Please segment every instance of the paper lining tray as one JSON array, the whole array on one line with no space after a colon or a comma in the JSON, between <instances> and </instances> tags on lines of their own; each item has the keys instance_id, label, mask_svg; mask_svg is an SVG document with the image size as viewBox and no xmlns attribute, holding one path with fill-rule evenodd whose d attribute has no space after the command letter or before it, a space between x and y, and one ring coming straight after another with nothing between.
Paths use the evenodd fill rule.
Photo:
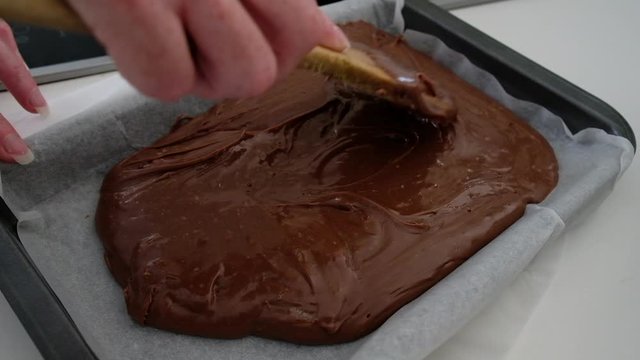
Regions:
<instances>
[{"instance_id":1,"label":"paper lining tray","mask_svg":"<svg viewBox=\"0 0 640 360\"><path fill-rule=\"evenodd\" d=\"M511 50L448 13L425 1L407 1L403 14L408 28L433 34L453 49L465 55L471 62L495 76L508 93L515 97L541 105L562 118L569 129L574 133L586 128L599 128L610 134L625 137L635 148L635 137L630 127L618 113L603 102ZM92 336L82 331L69 314L74 309L65 309L61 301L74 294L54 293L18 238L18 220L2 199L0 208L0 288L45 359L98 359L97 353L104 353L100 346ZM181 112L196 113L207 105L196 101L186 101L177 106L167 106L165 124ZM144 135L147 142L158 137L166 130L166 124L156 127L150 118L149 133ZM45 190L33 189L35 197L46 198L57 190L49 188ZM557 209L557 214L572 214L571 208L580 205L569 204L566 209ZM73 167L83 160L79 159L69 159L68 171L73 172ZM104 154L104 170L113 164L108 154ZM58 151L72 154L74 149L62 147ZM132 108L132 111L145 112L145 106ZM347 352L351 358L358 358L358 354ZM91 146L92 139L87 139L85 146ZM73 261L73 259L57 259L57 261ZM93 126L87 118L86 126ZM127 109L126 100L121 108ZM21 219L30 215L22 213ZM76 131L82 132L82 125ZM21 199L24 204L29 199ZM593 194L590 199L599 197ZM625 165L619 165L622 171ZM82 169L77 169L79 175Z\"/></svg>"}]
</instances>

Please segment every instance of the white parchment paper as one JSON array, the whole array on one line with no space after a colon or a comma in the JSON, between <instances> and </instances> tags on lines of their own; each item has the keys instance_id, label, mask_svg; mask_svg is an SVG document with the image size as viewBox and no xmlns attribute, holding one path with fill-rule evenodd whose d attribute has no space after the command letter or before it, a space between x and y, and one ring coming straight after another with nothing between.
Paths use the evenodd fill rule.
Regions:
<instances>
[{"instance_id":1,"label":"white parchment paper","mask_svg":"<svg viewBox=\"0 0 640 360\"><path fill-rule=\"evenodd\" d=\"M38 160L28 167L1 167L4 198L20 216L19 235L26 249L100 359L422 359L443 343L471 319L519 274L546 243L557 237L566 224L598 204L610 191L633 157L632 145L625 139L609 135L598 129L587 129L573 136L569 134L560 118L537 105L515 99L508 95L494 78L432 36L410 31L405 36L413 46L429 54L462 77L517 113L545 136L554 149L560 165L560 180L558 186L542 204L529 206L524 217L434 287L400 310L372 334L352 343L332 346L301 346L253 337L237 340L217 340L181 335L139 326L128 317L121 290L112 278L103 261L102 248L94 230L93 219L103 175L114 163L166 133L178 114L196 114L211 106L209 102L189 98L175 104L162 104L131 93L114 95L68 120L28 138ZM404 26L400 13L402 1L384 0L348 0L343 3L326 7L327 12L338 21L365 19L390 32L400 32Z\"/></svg>"}]
</instances>

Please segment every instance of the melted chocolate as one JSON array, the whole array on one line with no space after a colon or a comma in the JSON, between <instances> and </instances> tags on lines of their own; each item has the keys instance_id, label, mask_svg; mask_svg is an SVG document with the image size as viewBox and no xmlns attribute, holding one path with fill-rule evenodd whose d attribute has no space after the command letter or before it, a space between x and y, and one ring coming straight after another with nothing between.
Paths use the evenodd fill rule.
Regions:
<instances>
[{"instance_id":1,"label":"melted chocolate","mask_svg":"<svg viewBox=\"0 0 640 360\"><path fill-rule=\"evenodd\" d=\"M557 183L557 161L545 140L515 115L426 56L366 24L356 23L344 27L352 42L365 44L405 67L427 74L435 94L451 99L457 105L457 120L447 127L436 127L390 105L339 91L326 78L299 70L265 95L253 99L223 103L202 116L181 119L167 136L116 165L104 180L96 221L97 229L105 247L107 264L124 291L129 314L142 324L183 333L222 338L237 338L251 334L301 343L322 344L350 341L371 332L402 306L424 292L522 216L526 203L542 201Z\"/></svg>"}]
</instances>

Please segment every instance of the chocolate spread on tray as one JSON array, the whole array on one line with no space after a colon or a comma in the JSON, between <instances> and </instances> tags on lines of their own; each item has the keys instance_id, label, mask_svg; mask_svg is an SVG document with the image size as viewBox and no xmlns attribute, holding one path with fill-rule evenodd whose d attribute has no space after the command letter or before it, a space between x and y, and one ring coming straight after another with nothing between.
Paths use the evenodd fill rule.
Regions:
<instances>
[{"instance_id":1,"label":"chocolate spread on tray","mask_svg":"<svg viewBox=\"0 0 640 360\"><path fill-rule=\"evenodd\" d=\"M395 38L362 22L344 26L353 43L365 45L403 66L427 75L434 93L453 102L457 108L456 120L445 126L437 126L384 102L350 93L323 77L300 69L263 96L251 99L225 102L200 116L180 119L170 133L146 149L140 150L114 167L104 181L96 217L97 229L105 247L107 264L124 291L129 313L139 323L182 333L221 338L235 338L254 335L307 344L328 344L353 340L374 330L399 308L427 290L522 216L526 204L543 200L557 182L557 163L551 148L541 136L511 112L424 55Z\"/></svg>"}]
</instances>

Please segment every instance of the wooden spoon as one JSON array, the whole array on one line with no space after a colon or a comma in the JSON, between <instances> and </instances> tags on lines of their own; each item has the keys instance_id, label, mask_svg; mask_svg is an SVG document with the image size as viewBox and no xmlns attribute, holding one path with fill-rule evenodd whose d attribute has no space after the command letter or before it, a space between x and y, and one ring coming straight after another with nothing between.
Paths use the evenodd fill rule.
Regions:
<instances>
[{"instance_id":1,"label":"wooden spoon","mask_svg":"<svg viewBox=\"0 0 640 360\"><path fill-rule=\"evenodd\" d=\"M397 78L381 67L365 52L351 48L341 52L334 51L317 45L301 62L300 67L321 73L342 82L355 92L383 99L403 108L410 110L427 119L440 123L447 123L456 118L456 108L451 102L437 97L427 90L431 88L422 82L419 76L408 83ZM82 20L64 0L0 0L0 17L13 21L62 30L89 33L89 29Z\"/></svg>"}]
</instances>

